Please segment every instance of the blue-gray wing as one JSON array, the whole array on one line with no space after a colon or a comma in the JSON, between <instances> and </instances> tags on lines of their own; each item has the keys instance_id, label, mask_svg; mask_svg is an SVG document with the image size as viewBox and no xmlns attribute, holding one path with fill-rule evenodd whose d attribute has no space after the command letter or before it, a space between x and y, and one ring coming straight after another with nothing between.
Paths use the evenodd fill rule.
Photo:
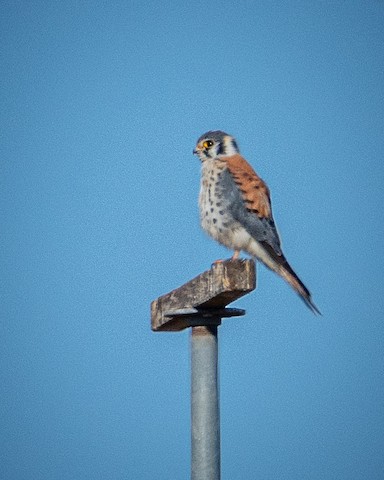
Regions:
<instances>
[{"instance_id":1,"label":"blue-gray wing","mask_svg":"<svg viewBox=\"0 0 384 480\"><path fill-rule=\"evenodd\" d=\"M309 291L290 266L282 252L279 236L273 219L269 192L268 187L240 154L225 158L227 167L222 171L218 187L221 191L221 197L227 202L226 207L231 214L262 247L272 260L264 263L282 276L295 290L314 313L319 314L321 313L313 302Z\"/></svg>"},{"instance_id":2,"label":"blue-gray wing","mask_svg":"<svg viewBox=\"0 0 384 480\"><path fill-rule=\"evenodd\" d=\"M269 205L268 215L261 216L261 208L256 208L257 204L254 193L252 199L247 198L246 182L239 183L228 168L220 173L220 180L217 186L220 195L227 205L226 206L234 219L238 221L254 239L266 246L268 250L272 249L276 255L282 255L280 240L273 218L270 206L269 195L268 198L268 207ZM261 188L259 188L260 194L264 194Z\"/></svg>"}]
</instances>

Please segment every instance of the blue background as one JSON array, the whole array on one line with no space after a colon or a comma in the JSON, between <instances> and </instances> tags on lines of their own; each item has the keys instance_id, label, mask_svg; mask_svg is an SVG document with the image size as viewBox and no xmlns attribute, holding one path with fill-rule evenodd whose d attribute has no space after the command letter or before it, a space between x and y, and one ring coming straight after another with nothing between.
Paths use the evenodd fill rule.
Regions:
<instances>
[{"instance_id":1,"label":"blue background","mask_svg":"<svg viewBox=\"0 0 384 480\"><path fill-rule=\"evenodd\" d=\"M189 332L164 334L150 332L149 302L208 269L214 260L232 255L200 231L197 204L201 163L191 154L197 138L208 129L222 129L236 136L242 152L271 188L274 213L288 259L313 294L324 317L316 318L281 279L259 265L257 290L232 305L248 310L245 318L226 320L220 330L220 355L223 479L382 479L384 475L383 437L384 419L383 357L384 337L383 309L384 3L380 1L153 1L13 1L0 3L1 73L0 179L1 319L0 478L8 480L37 479L188 479L190 464Z\"/></svg>"}]
</instances>

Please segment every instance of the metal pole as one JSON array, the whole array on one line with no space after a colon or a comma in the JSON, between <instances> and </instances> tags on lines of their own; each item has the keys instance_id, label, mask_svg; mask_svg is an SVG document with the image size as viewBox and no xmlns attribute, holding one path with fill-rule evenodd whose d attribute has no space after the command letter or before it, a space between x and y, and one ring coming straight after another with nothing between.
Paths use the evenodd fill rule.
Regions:
<instances>
[{"instance_id":1,"label":"metal pole","mask_svg":"<svg viewBox=\"0 0 384 480\"><path fill-rule=\"evenodd\" d=\"M191 340L191 365L192 369L191 380L191 405L192 447L191 480L220 480L220 427L218 381L218 348L217 325L192 327Z\"/></svg>"}]
</instances>

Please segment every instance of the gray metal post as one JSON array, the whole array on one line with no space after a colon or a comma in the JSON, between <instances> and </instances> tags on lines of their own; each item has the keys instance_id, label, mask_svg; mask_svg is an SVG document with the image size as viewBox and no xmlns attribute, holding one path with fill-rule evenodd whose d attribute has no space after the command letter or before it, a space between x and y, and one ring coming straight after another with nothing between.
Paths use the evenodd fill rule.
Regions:
<instances>
[{"instance_id":1,"label":"gray metal post","mask_svg":"<svg viewBox=\"0 0 384 480\"><path fill-rule=\"evenodd\" d=\"M220 480L220 429L219 406L218 375L218 348L217 325L192 327L191 340L191 405L192 449L191 480Z\"/></svg>"},{"instance_id":2,"label":"gray metal post","mask_svg":"<svg viewBox=\"0 0 384 480\"><path fill-rule=\"evenodd\" d=\"M232 302L255 289L256 285L255 264L253 260L232 260L215 262L209 270L202 273L182 286L158 298L151 303L151 327L153 331L175 332L191 327L191 360L192 365L191 392L192 447L191 480L220 480L220 433L218 375L218 351L217 328L223 318L245 315L245 310L226 307Z\"/></svg>"}]
</instances>

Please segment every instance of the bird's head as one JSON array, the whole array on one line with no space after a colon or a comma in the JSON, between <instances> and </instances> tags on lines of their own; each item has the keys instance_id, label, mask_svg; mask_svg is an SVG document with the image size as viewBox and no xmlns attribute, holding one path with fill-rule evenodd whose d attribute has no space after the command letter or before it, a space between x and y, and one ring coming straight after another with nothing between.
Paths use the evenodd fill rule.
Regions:
<instances>
[{"instance_id":1,"label":"bird's head","mask_svg":"<svg viewBox=\"0 0 384 480\"><path fill-rule=\"evenodd\" d=\"M201 136L198 140L193 153L198 155L201 161L220 157L236 155L239 151L236 141L232 136L222 131L209 131Z\"/></svg>"}]
</instances>

